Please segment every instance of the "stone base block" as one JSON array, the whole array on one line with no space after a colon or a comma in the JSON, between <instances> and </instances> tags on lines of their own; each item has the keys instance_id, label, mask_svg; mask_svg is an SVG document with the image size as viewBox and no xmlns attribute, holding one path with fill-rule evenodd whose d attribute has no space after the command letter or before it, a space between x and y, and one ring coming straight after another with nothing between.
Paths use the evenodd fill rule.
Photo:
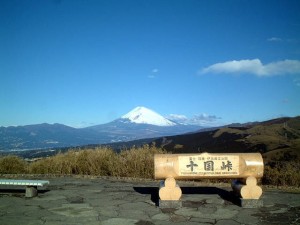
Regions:
<instances>
[{"instance_id":1,"label":"stone base block","mask_svg":"<svg viewBox=\"0 0 300 225\"><path fill-rule=\"evenodd\" d=\"M165 209L166 208L181 208L182 206L182 201L180 200L159 200L159 208Z\"/></svg>"},{"instance_id":2,"label":"stone base block","mask_svg":"<svg viewBox=\"0 0 300 225\"><path fill-rule=\"evenodd\" d=\"M31 186L27 186L26 189L25 197L29 198L34 197L38 195L37 187Z\"/></svg>"},{"instance_id":3,"label":"stone base block","mask_svg":"<svg viewBox=\"0 0 300 225\"><path fill-rule=\"evenodd\" d=\"M263 207L263 200L261 199L242 199L241 197L240 202L242 204L240 204L242 208L258 208Z\"/></svg>"}]
</instances>

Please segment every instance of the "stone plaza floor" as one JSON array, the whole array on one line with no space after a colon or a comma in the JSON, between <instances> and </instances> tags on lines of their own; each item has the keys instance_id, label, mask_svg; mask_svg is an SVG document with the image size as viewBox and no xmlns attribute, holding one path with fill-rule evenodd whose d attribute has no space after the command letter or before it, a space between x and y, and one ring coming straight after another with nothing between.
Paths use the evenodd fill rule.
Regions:
<instances>
[{"instance_id":1,"label":"stone plaza floor","mask_svg":"<svg viewBox=\"0 0 300 225\"><path fill-rule=\"evenodd\" d=\"M233 195L228 184L223 186L211 184L202 184L194 182L179 182L182 192L182 207L178 209L159 209L158 204L158 187L159 181L126 179L82 177L59 177L55 178L45 178L51 182L46 188L39 189L39 196L32 198L25 198L25 189L13 189L5 187L0 187L0 225L30 225L108 225L127 225L131 224L142 225L162 225L166 224L189 225L262 225L300 224L300 194L265 188L262 197L263 207L248 209L240 207L237 199Z\"/></svg>"}]
</instances>

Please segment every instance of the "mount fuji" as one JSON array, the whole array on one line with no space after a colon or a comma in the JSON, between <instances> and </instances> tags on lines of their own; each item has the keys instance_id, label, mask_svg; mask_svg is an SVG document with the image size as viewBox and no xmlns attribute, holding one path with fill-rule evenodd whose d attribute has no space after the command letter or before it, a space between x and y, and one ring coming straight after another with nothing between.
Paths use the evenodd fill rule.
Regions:
<instances>
[{"instance_id":1,"label":"mount fuji","mask_svg":"<svg viewBox=\"0 0 300 225\"><path fill-rule=\"evenodd\" d=\"M187 133L197 131L204 127L189 125L183 125L167 119L154 111L145 107L139 106L129 112L121 117L109 123L83 128L74 128L60 124L42 124L22 126L12 127L0 127L0 151L13 151L37 149L43 149L69 147L97 144L109 144L119 142L123 142L148 138L154 138Z\"/></svg>"},{"instance_id":2,"label":"mount fuji","mask_svg":"<svg viewBox=\"0 0 300 225\"><path fill-rule=\"evenodd\" d=\"M100 136L108 138L106 142L107 143L136 140L139 139L159 137L173 135L181 134L195 131L199 130L204 127L199 126L187 125L182 125L167 119L154 111L145 107L140 106L135 108L126 114L119 118L109 123L100 125L92 126L84 129L87 130L97 132Z\"/></svg>"},{"instance_id":3,"label":"mount fuji","mask_svg":"<svg viewBox=\"0 0 300 225\"><path fill-rule=\"evenodd\" d=\"M140 124L147 124L159 126L172 126L179 125L165 118L152 110L148 109L149 108L139 106L139 107L134 108L134 109L120 118L124 119L128 119L130 122Z\"/></svg>"}]
</instances>

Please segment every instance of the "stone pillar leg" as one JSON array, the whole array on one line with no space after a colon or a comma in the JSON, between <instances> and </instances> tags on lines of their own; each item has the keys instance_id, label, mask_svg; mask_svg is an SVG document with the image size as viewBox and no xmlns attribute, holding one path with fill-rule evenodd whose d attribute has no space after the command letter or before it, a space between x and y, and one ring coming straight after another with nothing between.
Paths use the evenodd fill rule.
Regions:
<instances>
[{"instance_id":1,"label":"stone pillar leg","mask_svg":"<svg viewBox=\"0 0 300 225\"><path fill-rule=\"evenodd\" d=\"M26 192L25 197L29 198L34 197L38 195L37 187L35 186L26 186Z\"/></svg>"},{"instance_id":2,"label":"stone pillar leg","mask_svg":"<svg viewBox=\"0 0 300 225\"><path fill-rule=\"evenodd\" d=\"M159 194L160 199L159 202L159 207L162 208L178 208L182 205L180 200L182 193L182 192L180 188L176 183L176 180L172 177L170 177L160 183Z\"/></svg>"},{"instance_id":3,"label":"stone pillar leg","mask_svg":"<svg viewBox=\"0 0 300 225\"><path fill-rule=\"evenodd\" d=\"M241 206L244 208L255 208L263 206L263 201L259 199L261 197L262 193L262 188L258 186L257 185L257 179L254 177L249 177L245 179L233 180L232 185L233 190L238 196L242 197L241 202Z\"/></svg>"}]
</instances>

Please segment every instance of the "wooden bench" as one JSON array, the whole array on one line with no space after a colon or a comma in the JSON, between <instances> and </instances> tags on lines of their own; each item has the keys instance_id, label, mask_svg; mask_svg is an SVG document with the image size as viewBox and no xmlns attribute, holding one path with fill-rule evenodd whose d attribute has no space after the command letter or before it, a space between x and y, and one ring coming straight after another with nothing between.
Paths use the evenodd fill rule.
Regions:
<instances>
[{"instance_id":1,"label":"wooden bench","mask_svg":"<svg viewBox=\"0 0 300 225\"><path fill-rule=\"evenodd\" d=\"M200 154L156 154L154 157L154 173L155 179L165 179L160 183L159 196L161 201L176 201L180 200L182 193L181 189L176 183L176 179L187 179L191 180L207 178L212 178L221 179L226 178L233 179L232 184L233 191L243 199L258 200L262 194L262 188L257 185L257 178L262 178L264 167L262 155L259 153L227 153L223 154L211 153L213 154L205 153Z\"/></svg>"},{"instance_id":2,"label":"wooden bench","mask_svg":"<svg viewBox=\"0 0 300 225\"><path fill-rule=\"evenodd\" d=\"M38 195L38 192L37 187L41 187L49 184L51 182L44 180L22 180L4 179L0 179L0 185L15 186L25 186L26 188L25 197L34 197Z\"/></svg>"}]
</instances>

